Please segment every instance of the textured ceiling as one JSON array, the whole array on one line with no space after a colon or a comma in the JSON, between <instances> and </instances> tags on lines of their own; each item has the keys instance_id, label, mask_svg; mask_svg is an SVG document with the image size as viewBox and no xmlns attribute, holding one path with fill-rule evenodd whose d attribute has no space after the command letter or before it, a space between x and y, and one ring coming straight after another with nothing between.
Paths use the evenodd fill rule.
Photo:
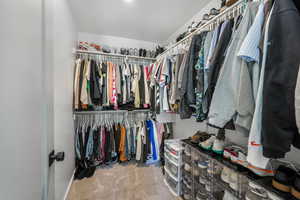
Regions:
<instances>
[{"instance_id":1,"label":"textured ceiling","mask_svg":"<svg viewBox=\"0 0 300 200\"><path fill-rule=\"evenodd\" d=\"M71 8L77 23L79 31L97 34L117 36L140 40L156 42L161 42L167 40L168 37L184 24L205 6L210 0L134 0L130 3L126 3L126 0L70 0Z\"/></svg>"}]
</instances>

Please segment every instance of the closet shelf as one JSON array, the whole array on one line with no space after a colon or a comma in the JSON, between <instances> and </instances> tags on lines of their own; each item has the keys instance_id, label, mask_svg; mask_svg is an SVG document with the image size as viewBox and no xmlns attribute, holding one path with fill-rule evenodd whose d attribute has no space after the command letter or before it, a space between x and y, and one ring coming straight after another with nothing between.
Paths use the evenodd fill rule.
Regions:
<instances>
[{"instance_id":1,"label":"closet shelf","mask_svg":"<svg viewBox=\"0 0 300 200\"><path fill-rule=\"evenodd\" d=\"M135 56L127 55L117 54L107 53L96 51L90 51L80 50L76 50L76 53L79 54L85 54L100 55L114 57L128 58L135 59L147 60L152 61L156 61L156 58L143 57Z\"/></svg>"},{"instance_id":2,"label":"closet shelf","mask_svg":"<svg viewBox=\"0 0 300 200\"><path fill-rule=\"evenodd\" d=\"M73 114L77 115L81 115L88 114L86 115L95 114L106 114L104 113L110 114L119 113L117 114L125 113L123 114L128 113L132 113L147 112L151 112L151 110L149 109L139 109L135 110L129 110L131 111L125 110L111 110L95 111L74 111Z\"/></svg>"},{"instance_id":3,"label":"closet shelf","mask_svg":"<svg viewBox=\"0 0 300 200\"><path fill-rule=\"evenodd\" d=\"M187 35L186 37L172 45L169 48L159 55L156 57L159 58L161 57L171 50L174 50L174 48L183 43L189 39L194 35L201 32L202 31L209 26L221 22L221 17L225 16L224 15L228 16L228 14L232 14L229 12L233 11L234 12L237 10L241 9L241 4L247 2L247 0L240 0L228 8L227 8L211 19L209 20L198 28L193 32Z\"/></svg>"}]
</instances>

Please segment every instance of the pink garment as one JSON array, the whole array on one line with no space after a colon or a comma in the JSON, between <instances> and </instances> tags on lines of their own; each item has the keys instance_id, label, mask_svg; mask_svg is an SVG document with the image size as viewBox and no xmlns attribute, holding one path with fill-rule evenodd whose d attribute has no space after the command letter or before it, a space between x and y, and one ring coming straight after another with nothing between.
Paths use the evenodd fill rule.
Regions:
<instances>
[{"instance_id":1,"label":"pink garment","mask_svg":"<svg viewBox=\"0 0 300 200\"><path fill-rule=\"evenodd\" d=\"M111 102L114 106L115 111L116 110L118 109L117 98L116 80L116 65L114 64L112 64L112 91Z\"/></svg>"},{"instance_id":2,"label":"pink garment","mask_svg":"<svg viewBox=\"0 0 300 200\"><path fill-rule=\"evenodd\" d=\"M157 121L156 125L157 129L157 133L158 141L159 146L161 146L163 134L165 131L165 129L163 123L158 123Z\"/></svg>"}]
</instances>

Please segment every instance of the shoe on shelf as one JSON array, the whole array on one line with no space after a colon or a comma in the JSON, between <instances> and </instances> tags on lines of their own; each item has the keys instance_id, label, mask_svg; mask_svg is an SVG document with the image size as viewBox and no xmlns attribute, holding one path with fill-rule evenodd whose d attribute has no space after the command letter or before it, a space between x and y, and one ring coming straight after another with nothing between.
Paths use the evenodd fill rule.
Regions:
<instances>
[{"instance_id":1,"label":"shoe on shelf","mask_svg":"<svg viewBox=\"0 0 300 200\"><path fill-rule=\"evenodd\" d=\"M206 150L211 150L214 142L216 139L216 137L215 136L211 136L211 137L203 142L200 143L200 147L201 147Z\"/></svg>"},{"instance_id":2,"label":"shoe on shelf","mask_svg":"<svg viewBox=\"0 0 300 200\"><path fill-rule=\"evenodd\" d=\"M229 7L237 2L239 0L226 0L225 6L226 5L228 7Z\"/></svg>"},{"instance_id":3,"label":"shoe on shelf","mask_svg":"<svg viewBox=\"0 0 300 200\"><path fill-rule=\"evenodd\" d=\"M187 180L183 179L183 184L189 189L191 189L191 183L187 182Z\"/></svg>"},{"instance_id":4,"label":"shoe on shelf","mask_svg":"<svg viewBox=\"0 0 300 200\"><path fill-rule=\"evenodd\" d=\"M204 176L199 176L199 182L204 185L206 185L208 182L207 178Z\"/></svg>"},{"instance_id":5,"label":"shoe on shelf","mask_svg":"<svg viewBox=\"0 0 300 200\"><path fill-rule=\"evenodd\" d=\"M248 167L247 156L246 150L239 146L233 145L231 145L224 148L223 157L229 159L233 162L242 166L243 166L247 168Z\"/></svg>"},{"instance_id":6,"label":"shoe on shelf","mask_svg":"<svg viewBox=\"0 0 300 200\"><path fill-rule=\"evenodd\" d=\"M274 193L269 191L266 191L268 196L268 199L273 200L285 200L283 199Z\"/></svg>"},{"instance_id":7,"label":"shoe on shelf","mask_svg":"<svg viewBox=\"0 0 300 200\"><path fill-rule=\"evenodd\" d=\"M218 15L220 12L221 11L215 8L212 8L210 11L210 15Z\"/></svg>"},{"instance_id":8,"label":"shoe on shelf","mask_svg":"<svg viewBox=\"0 0 300 200\"><path fill-rule=\"evenodd\" d=\"M218 133L216 137L216 140L214 141L212 149L213 151L214 152L218 154L222 155L224 151L225 141L225 130L223 129L219 129Z\"/></svg>"},{"instance_id":9,"label":"shoe on shelf","mask_svg":"<svg viewBox=\"0 0 300 200\"><path fill-rule=\"evenodd\" d=\"M191 172L191 166L187 163L185 163L184 168L185 171L190 172Z\"/></svg>"},{"instance_id":10,"label":"shoe on shelf","mask_svg":"<svg viewBox=\"0 0 300 200\"><path fill-rule=\"evenodd\" d=\"M184 152L186 156L191 156L191 149L187 144L184 149Z\"/></svg>"},{"instance_id":11,"label":"shoe on shelf","mask_svg":"<svg viewBox=\"0 0 300 200\"><path fill-rule=\"evenodd\" d=\"M191 155L192 160L197 162L200 158L199 154L197 153L199 152L193 151L192 150Z\"/></svg>"},{"instance_id":12,"label":"shoe on shelf","mask_svg":"<svg viewBox=\"0 0 300 200\"><path fill-rule=\"evenodd\" d=\"M209 167L207 170L208 173L212 175L220 175L222 171L223 168L222 167L217 165L218 166Z\"/></svg>"},{"instance_id":13,"label":"shoe on shelf","mask_svg":"<svg viewBox=\"0 0 300 200\"><path fill-rule=\"evenodd\" d=\"M224 167L221 173L221 180L224 181L224 182L229 184L230 182L230 178L232 171L230 168L226 167Z\"/></svg>"},{"instance_id":14,"label":"shoe on shelf","mask_svg":"<svg viewBox=\"0 0 300 200\"><path fill-rule=\"evenodd\" d=\"M202 169L204 169L208 168L209 162L208 160L204 160L206 161L202 161L198 162L198 167Z\"/></svg>"},{"instance_id":15,"label":"shoe on shelf","mask_svg":"<svg viewBox=\"0 0 300 200\"><path fill-rule=\"evenodd\" d=\"M227 190L225 190L223 200L237 200L239 199L232 194L232 193Z\"/></svg>"},{"instance_id":16,"label":"shoe on shelf","mask_svg":"<svg viewBox=\"0 0 300 200\"><path fill-rule=\"evenodd\" d=\"M253 192L252 190L248 190L245 195L245 200L263 200L263 198L262 198L258 195Z\"/></svg>"},{"instance_id":17,"label":"shoe on shelf","mask_svg":"<svg viewBox=\"0 0 300 200\"><path fill-rule=\"evenodd\" d=\"M223 140L216 139L213 144L212 151L216 153L217 154L218 154L222 155L224 151L224 149L225 141Z\"/></svg>"},{"instance_id":18,"label":"shoe on shelf","mask_svg":"<svg viewBox=\"0 0 300 200\"><path fill-rule=\"evenodd\" d=\"M276 171L275 175L273 178L272 183L273 187L283 192L291 192L297 173L296 171L288 167L281 165L280 165Z\"/></svg>"},{"instance_id":19,"label":"shoe on shelf","mask_svg":"<svg viewBox=\"0 0 300 200\"><path fill-rule=\"evenodd\" d=\"M207 184L206 183L205 188L207 192L211 192L211 188L210 184Z\"/></svg>"},{"instance_id":20,"label":"shoe on shelf","mask_svg":"<svg viewBox=\"0 0 300 200\"><path fill-rule=\"evenodd\" d=\"M291 192L292 187L294 183L296 176L297 172L292 169L288 167L281 165L280 165L276 171L275 175L273 178L272 183L273 187L283 192Z\"/></svg>"},{"instance_id":21,"label":"shoe on shelf","mask_svg":"<svg viewBox=\"0 0 300 200\"><path fill-rule=\"evenodd\" d=\"M209 134L205 132L197 131L190 139L192 143L196 144L200 144L199 143L204 141L208 139L210 136Z\"/></svg>"},{"instance_id":22,"label":"shoe on shelf","mask_svg":"<svg viewBox=\"0 0 300 200\"><path fill-rule=\"evenodd\" d=\"M233 190L238 191L239 186L238 184L238 180L239 176L236 172L232 170L232 172L230 174L229 181L229 185Z\"/></svg>"},{"instance_id":23,"label":"shoe on shelf","mask_svg":"<svg viewBox=\"0 0 300 200\"><path fill-rule=\"evenodd\" d=\"M291 193L292 193L292 194L295 198L300 199L300 175L298 174L297 174L295 179L294 182Z\"/></svg>"},{"instance_id":24,"label":"shoe on shelf","mask_svg":"<svg viewBox=\"0 0 300 200\"><path fill-rule=\"evenodd\" d=\"M199 176L200 175L200 171L198 169L194 169L192 173L194 177L195 176Z\"/></svg>"},{"instance_id":25,"label":"shoe on shelf","mask_svg":"<svg viewBox=\"0 0 300 200\"><path fill-rule=\"evenodd\" d=\"M266 169L259 168L254 166L249 163L248 164L247 168L257 175L263 177L270 176L274 176L274 172L271 168L270 164L268 165Z\"/></svg>"},{"instance_id":26,"label":"shoe on shelf","mask_svg":"<svg viewBox=\"0 0 300 200\"><path fill-rule=\"evenodd\" d=\"M261 198L266 199L268 196L266 190L261 186L255 183L256 182L249 181L249 190L247 191L250 191L260 198L261 200Z\"/></svg>"},{"instance_id":27,"label":"shoe on shelf","mask_svg":"<svg viewBox=\"0 0 300 200\"><path fill-rule=\"evenodd\" d=\"M200 192L197 192L196 197L197 200L205 200L209 197L208 196L204 191L202 192L198 191Z\"/></svg>"},{"instance_id":28,"label":"shoe on shelf","mask_svg":"<svg viewBox=\"0 0 300 200\"><path fill-rule=\"evenodd\" d=\"M186 200L190 200L190 196L191 197L189 193L184 193L183 198Z\"/></svg>"},{"instance_id":29,"label":"shoe on shelf","mask_svg":"<svg viewBox=\"0 0 300 200\"><path fill-rule=\"evenodd\" d=\"M211 19L211 16L208 14L204 14L202 19L203 21L207 21Z\"/></svg>"}]
</instances>

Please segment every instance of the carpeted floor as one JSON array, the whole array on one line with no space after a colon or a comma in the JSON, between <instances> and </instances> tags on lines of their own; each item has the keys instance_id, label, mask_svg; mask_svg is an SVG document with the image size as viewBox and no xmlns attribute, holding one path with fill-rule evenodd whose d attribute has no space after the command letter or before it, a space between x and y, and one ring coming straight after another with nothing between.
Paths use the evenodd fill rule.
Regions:
<instances>
[{"instance_id":1,"label":"carpeted floor","mask_svg":"<svg viewBox=\"0 0 300 200\"><path fill-rule=\"evenodd\" d=\"M163 180L163 176L159 167L152 166L142 167L138 167L134 164L121 165L117 164L112 167L97 169L94 176L88 179L84 179L79 181L75 180L72 185L68 198L68 200L175 200L180 199L173 196L169 191Z\"/></svg>"}]
</instances>

